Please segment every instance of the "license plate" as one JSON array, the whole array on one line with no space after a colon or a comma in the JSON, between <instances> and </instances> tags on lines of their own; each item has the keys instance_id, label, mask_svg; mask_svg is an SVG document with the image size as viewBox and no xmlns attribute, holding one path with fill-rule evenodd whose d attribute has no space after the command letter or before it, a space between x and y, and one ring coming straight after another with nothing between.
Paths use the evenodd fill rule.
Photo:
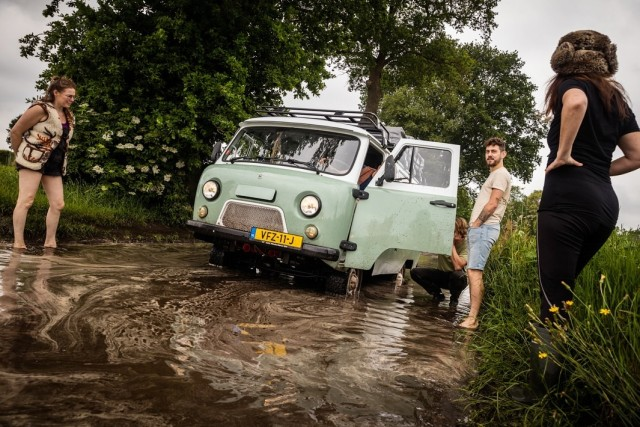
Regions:
<instances>
[{"instance_id":1,"label":"license plate","mask_svg":"<svg viewBox=\"0 0 640 427\"><path fill-rule=\"evenodd\" d=\"M254 227L251 228L250 239L287 247L298 248L298 249L302 247L303 240L302 236L265 229Z\"/></svg>"}]
</instances>

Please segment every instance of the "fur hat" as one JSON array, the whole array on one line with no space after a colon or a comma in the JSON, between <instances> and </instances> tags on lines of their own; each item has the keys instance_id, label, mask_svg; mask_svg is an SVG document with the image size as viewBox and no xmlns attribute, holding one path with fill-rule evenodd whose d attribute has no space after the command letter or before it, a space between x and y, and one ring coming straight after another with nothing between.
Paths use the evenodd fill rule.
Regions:
<instances>
[{"instance_id":1,"label":"fur hat","mask_svg":"<svg viewBox=\"0 0 640 427\"><path fill-rule=\"evenodd\" d=\"M614 75L617 71L618 67L617 54L616 56L617 46L611 42L608 36L591 30L581 30L568 33L559 40L558 45L551 58L551 67L556 73L561 75L580 74L597 74L607 77Z\"/></svg>"}]
</instances>

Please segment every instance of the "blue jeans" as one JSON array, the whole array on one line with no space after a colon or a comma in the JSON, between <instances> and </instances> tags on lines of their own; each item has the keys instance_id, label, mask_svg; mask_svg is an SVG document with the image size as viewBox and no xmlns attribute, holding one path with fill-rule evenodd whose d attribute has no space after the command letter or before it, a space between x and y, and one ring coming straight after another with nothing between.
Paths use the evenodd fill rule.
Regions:
<instances>
[{"instance_id":1,"label":"blue jeans","mask_svg":"<svg viewBox=\"0 0 640 427\"><path fill-rule=\"evenodd\" d=\"M468 243L469 253L467 269L479 270L483 270L490 254L492 247L498 238L500 233L500 224L484 224L476 228L469 228L468 233Z\"/></svg>"}]
</instances>

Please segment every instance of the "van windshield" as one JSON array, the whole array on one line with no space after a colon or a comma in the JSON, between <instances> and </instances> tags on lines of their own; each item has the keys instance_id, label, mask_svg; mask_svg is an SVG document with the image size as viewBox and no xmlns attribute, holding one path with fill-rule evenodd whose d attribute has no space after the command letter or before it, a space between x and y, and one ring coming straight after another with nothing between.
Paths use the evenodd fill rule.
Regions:
<instances>
[{"instance_id":1,"label":"van windshield","mask_svg":"<svg viewBox=\"0 0 640 427\"><path fill-rule=\"evenodd\" d=\"M291 167L305 168L321 172L338 175L343 175L349 172L353 165L360 143L358 138L342 134L304 129L261 127L250 127L242 130L233 141L225 150L222 160L229 162L250 162L276 164Z\"/></svg>"}]
</instances>

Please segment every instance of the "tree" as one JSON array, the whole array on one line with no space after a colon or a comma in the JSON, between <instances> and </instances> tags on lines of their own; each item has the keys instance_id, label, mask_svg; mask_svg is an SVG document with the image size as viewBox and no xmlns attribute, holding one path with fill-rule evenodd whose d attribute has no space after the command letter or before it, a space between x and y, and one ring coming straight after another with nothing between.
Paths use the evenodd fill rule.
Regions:
<instances>
[{"instance_id":1,"label":"tree","mask_svg":"<svg viewBox=\"0 0 640 427\"><path fill-rule=\"evenodd\" d=\"M255 111L256 105L279 103L284 93L293 90L303 97L307 92L318 93L329 75L324 54L310 34L300 31L299 9L292 2L273 0L97 0L97 4L82 0L52 0L44 12L45 16L58 18L43 35L30 34L21 39L21 55L34 56L49 64L37 86L44 88L51 75L66 75L76 80L80 100L76 106L77 124L70 174L83 180L99 183L105 191L127 192L140 196L145 200L164 202L169 209L179 205L179 221L190 208L191 192L214 139L231 137L237 123ZM63 12L60 6L65 3L69 12Z\"/></svg>"},{"instance_id":2,"label":"tree","mask_svg":"<svg viewBox=\"0 0 640 427\"><path fill-rule=\"evenodd\" d=\"M422 0L378 0L362 1L330 0L332 18L327 17L332 26L329 30L335 32L341 47L334 55L337 67L348 71L351 88L365 93L365 111L377 112L383 96L383 77L386 70L397 70L412 66L429 75L446 73L454 64L450 63L448 44L444 42L447 28L458 30L469 29L478 30L487 38L495 26L493 10L499 0L456 0L444 1Z\"/></svg>"},{"instance_id":3,"label":"tree","mask_svg":"<svg viewBox=\"0 0 640 427\"><path fill-rule=\"evenodd\" d=\"M407 133L417 138L461 145L461 162L460 171L461 185L465 187L470 184L481 185L488 173L484 155L483 141L492 136L502 136L507 142L507 157L504 163L511 173L525 182L529 181L540 159L539 152L546 129L542 114L536 110L533 95L536 87L521 70L523 64L515 52L502 52L485 44L459 45L458 62L466 65L449 74L433 76L428 75L420 80L410 68L408 76L403 75L404 70L399 70L389 81L401 85L395 89L391 88L382 103L381 116L385 122L404 127Z\"/></svg>"}]
</instances>

